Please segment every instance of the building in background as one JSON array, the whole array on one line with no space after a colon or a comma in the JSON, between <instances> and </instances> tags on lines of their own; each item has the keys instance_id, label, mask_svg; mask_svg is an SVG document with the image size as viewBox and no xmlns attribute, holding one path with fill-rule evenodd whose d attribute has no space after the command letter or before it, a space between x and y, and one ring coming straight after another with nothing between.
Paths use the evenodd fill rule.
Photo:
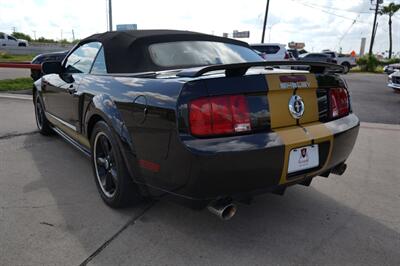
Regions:
<instances>
[{"instance_id":1,"label":"building in background","mask_svg":"<svg viewBox=\"0 0 400 266\"><path fill-rule=\"evenodd\" d=\"M117 32L118 31L133 30L137 30L137 24L120 24L116 25Z\"/></svg>"}]
</instances>

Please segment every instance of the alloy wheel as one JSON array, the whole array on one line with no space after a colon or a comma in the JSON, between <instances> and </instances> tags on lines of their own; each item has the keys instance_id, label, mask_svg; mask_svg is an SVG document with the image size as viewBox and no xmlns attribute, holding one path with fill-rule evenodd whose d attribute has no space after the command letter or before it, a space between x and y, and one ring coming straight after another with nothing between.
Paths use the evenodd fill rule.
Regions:
<instances>
[{"instance_id":1,"label":"alloy wheel","mask_svg":"<svg viewBox=\"0 0 400 266\"><path fill-rule=\"evenodd\" d=\"M94 163L97 180L104 195L111 199L114 196L117 190L118 181L117 172L117 166L115 162L114 150L113 149L110 141L106 134L100 131L96 136L94 141L93 156Z\"/></svg>"}]
</instances>

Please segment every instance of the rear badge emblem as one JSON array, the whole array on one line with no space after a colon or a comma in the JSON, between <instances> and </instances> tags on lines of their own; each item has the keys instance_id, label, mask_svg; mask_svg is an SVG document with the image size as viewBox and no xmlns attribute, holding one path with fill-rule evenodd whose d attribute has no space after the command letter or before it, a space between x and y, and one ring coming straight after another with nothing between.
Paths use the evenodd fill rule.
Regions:
<instances>
[{"instance_id":1,"label":"rear badge emblem","mask_svg":"<svg viewBox=\"0 0 400 266\"><path fill-rule=\"evenodd\" d=\"M303 116L304 110L304 103L301 97L297 95L293 95L290 99L289 104L289 110L293 118L298 119L299 119Z\"/></svg>"}]
</instances>

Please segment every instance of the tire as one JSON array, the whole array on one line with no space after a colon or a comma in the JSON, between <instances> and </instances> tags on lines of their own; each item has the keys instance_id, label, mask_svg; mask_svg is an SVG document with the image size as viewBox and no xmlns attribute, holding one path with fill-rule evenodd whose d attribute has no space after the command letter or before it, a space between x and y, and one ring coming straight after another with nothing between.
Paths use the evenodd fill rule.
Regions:
<instances>
[{"instance_id":1,"label":"tire","mask_svg":"<svg viewBox=\"0 0 400 266\"><path fill-rule=\"evenodd\" d=\"M100 121L95 124L90 138L91 148L91 159L95 182L98 190L103 201L112 208L120 208L129 206L140 202L142 198L138 188L131 178L125 164L117 141L110 127L104 122L104 121Z\"/></svg>"},{"instance_id":2,"label":"tire","mask_svg":"<svg viewBox=\"0 0 400 266\"><path fill-rule=\"evenodd\" d=\"M350 70L350 65L347 63L343 63L341 64L344 68L344 72L342 73L347 74Z\"/></svg>"},{"instance_id":3,"label":"tire","mask_svg":"<svg viewBox=\"0 0 400 266\"><path fill-rule=\"evenodd\" d=\"M50 122L46 118L43 106L44 106L40 96L39 93L35 93L37 94L34 94L35 99L34 103L35 115L36 122L39 132L43 135L47 136L52 134L53 132Z\"/></svg>"},{"instance_id":4,"label":"tire","mask_svg":"<svg viewBox=\"0 0 400 266\"><path fill-rule=\"evenodd\" d=\"M18 46L21 47L26 47L26 44L24 43L19 43Z\"/></svg>"}]
</instances>

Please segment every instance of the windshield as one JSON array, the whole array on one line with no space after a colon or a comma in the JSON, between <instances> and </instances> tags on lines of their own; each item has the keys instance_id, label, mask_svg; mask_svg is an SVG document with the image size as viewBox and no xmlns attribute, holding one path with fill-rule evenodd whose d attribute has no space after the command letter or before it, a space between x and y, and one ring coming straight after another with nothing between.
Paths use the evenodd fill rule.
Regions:
<instances>
[{"instance_id":1,"label":"windshield","mask_svg":"<svg viewBox=\"0 0 400 266\"><path fill-rule=\"evenodd\" d=\"M249 48L242 46L227 43L206 41L181 41L177 42L159 43L150 45L149 48L150 57L156 65L163 67L176 67L199 66L218 64L227 64L249 62L263 61L259 55Z\"/></svg>"}]
</instances>

